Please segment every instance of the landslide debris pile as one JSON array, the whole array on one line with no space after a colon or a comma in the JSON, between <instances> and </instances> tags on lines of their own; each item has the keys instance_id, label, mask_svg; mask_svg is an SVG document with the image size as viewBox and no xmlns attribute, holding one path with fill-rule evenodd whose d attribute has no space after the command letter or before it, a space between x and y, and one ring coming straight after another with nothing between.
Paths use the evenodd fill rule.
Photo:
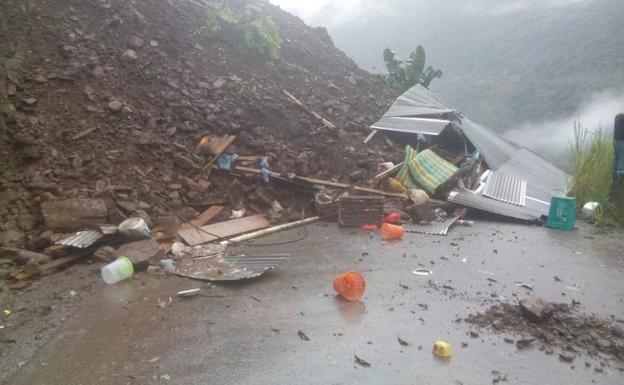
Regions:
<instances>
[{"instance_id":1,"label":"landslide debris pile","mask_svg":"<svg viewBox=\"0 0 624 385\"><path fill-rule=\"evenodd\" d=\"M112 224L134 214L153 219L175 211L192 217L209 202L223 198L227 183L215 176L207 178L200 168L205 160L193 152L201 136L236 134L233 151L241 155L267 156L273 170L347 182L364 179L377 162L395 160L383 141L362 145L370 124L382 114L395 96L378 78L363 71L334 46L326 30L308 27L299 19L263 1L225 1L231 12L244 12L249 6L274 22L281 37L280 59L275 60L242 51L227 39L228 30L206 32L208 1L198 0L4 0L0 6L0 230L0 245L23 247L24 235L45 230L41 210L42 202L71 198L105 198ZM333 130L292 102L283 91L293 94L308 110L318 113L336 126Z\"/></svg>"},{"instance_id":2,"label":"landslide debris pile","mask_svg":"<svg viewBox=\"0 0 624 385\"><path fill-rule=\"evenodd\" d=\"M602 371L604 367L611 365L624 371L624 329L614 322L583 313L578 304L552 303L537 299L523 299L518 304L500 303L494 305L484 312L471 315L464 320L469 323L484 328L490 328L496 332L514 334L522 337L515 341L518 350L529 348L534 340L539 349L548 354L558 353L560 360L573 363L578 356L585 354L596 359L600 360L600 366L595 366L596 371ZM509 342L515 342L511 339L505 340Z\"/></svg>"}]
</instances>

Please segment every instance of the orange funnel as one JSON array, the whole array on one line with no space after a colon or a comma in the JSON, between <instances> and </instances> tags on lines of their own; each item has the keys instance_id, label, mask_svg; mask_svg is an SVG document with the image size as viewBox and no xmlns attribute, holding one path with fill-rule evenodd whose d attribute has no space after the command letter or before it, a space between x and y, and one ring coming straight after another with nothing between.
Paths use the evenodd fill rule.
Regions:
<instances>
[{"instance_id":1,"label":"orange funnel","mask_svg":"<svg viewBox=\"0 0 624 385\"><path fill-rule=\"evenodd\" d=\"M355 301L359 300L363 297L365 290L365 280L363 276L358 272L349 272L336 276L333 282L333 286L337 293L346 299L350 301Z\"/></svg>"},{"instance_id":2,"label":"orange funnel","mask_svg":"<svg viewBox=\"0 0 624 385\"><path fill-rule=\"evenodd\" d=\"M381 226L381 236L383 240L397 240L402 238L404 234L404 230L403 227L386 223Z\"/></svg>"}]
</instances>

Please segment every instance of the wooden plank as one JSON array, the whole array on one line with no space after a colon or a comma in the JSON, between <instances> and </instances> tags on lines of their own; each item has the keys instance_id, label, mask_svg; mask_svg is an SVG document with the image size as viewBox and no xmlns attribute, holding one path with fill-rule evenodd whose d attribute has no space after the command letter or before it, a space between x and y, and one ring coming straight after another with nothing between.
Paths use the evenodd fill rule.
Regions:
<instances>
[{"instance_id":1,"label":"wooden plank","mask_svg":"<svg viewBox=\"0 0 624 385\"><path fill-rule=\"evenodd\" d=\"M220 213L225 208L222 206L211 206L197 217L188 223L184 223L179 227L182 229L187 229L197 227L201 227L207 223Z\"/></svg>"},{"instance_id":2,"label":"wooden plank","mask_svg":"<svg viewBox=\"0 0 624 385\"><path fill-rule=\"evenodd\" d=\"M39 266L39 270L37 274L24 271L23 270L18 272L14 275L14 279L21 280L27 279L39 274L45 274L50 272L54 270L68 265L86 256L83 252L78 254L72 255L60 258L48 263Z\"/></svg>"},{"instance_id":3,"label":"wooden plank","mask_svg":"<svg viewBox=\"0 0 624 385\"><path fill-rule=\"evenodd\" d=\"M255 215L204 226L199 229L194 228L190 229L178 230L178 234L188 245L193 246L236 235L264 228L270 226L268 221L263 215Z\"/></svg>"}]
</instances>

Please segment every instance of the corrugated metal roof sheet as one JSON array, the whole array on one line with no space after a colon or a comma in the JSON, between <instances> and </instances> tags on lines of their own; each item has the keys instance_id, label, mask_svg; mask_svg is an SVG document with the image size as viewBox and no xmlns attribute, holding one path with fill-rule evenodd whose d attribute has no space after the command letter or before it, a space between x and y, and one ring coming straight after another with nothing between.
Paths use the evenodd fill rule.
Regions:
<instances>
[{"instance_id":1,"label":"corrugated metal roof sheet","mask_svg":"<svg viewBox=\"0 0 624 385\"><path fill-rule=\"evenodd\" d=\"M483 194L486 197L504 202L522 206L526 206L526 198L527 182L513 175L498 171L494 171L489 174Z\"/></svg>"},{"instance_id":2,"label":"corrugated metal roof sheet","mask_svg":"<svg viewBox=\"0 0 624 385\"><path fill-rule=\"evenodd\" d=\"M430 135L439 135L450 122L448 120L424 118L412 117L384 117L379 121L370 127L379 130L386 130L398 132L415 133L420 133Z\"/></svg>"},{"instance_id":3,"label":"corrugated metal roof sheet","mask_svg":"<svg viewBox=\"0 0 624 385\"><path fill-rule=\"evenodd\" d=\"M404 227L406 232L414 233L418 233L430 235L447 235L450 228L459 218L459 215L454 217L450 217L443 221L435 222L428 225L410 224L405 224Z\"/></svg>"},{"instance_id":4,"label":"corrugated metal roof sheet","mask_svg":"<svg viewBox=\"0 0 624 385\"><path fill-rule=\"evenodd\" d=\"M419 85L413 87L401 95L390 108L384 117L411 116L436 115L453 112L440 98L429 90Z\"/></svg>"},{"instance_id":5,"label":"corrugated metal roof sheet","mask_svg":"<svg viewBox=\"0 0 624 385\"><path fill-rule=\"evenodd\" d=\"M538 221L544 215L548 215L549 203L544 204L543 202L533 200L528 196L524 207L499 201L485 197L481 194L477 194L467 191L454 191L449 194L448 201L454 203L486 211L492 213L513 218L529 221Z\"/></svg>"},{"instance_id":6,"label":"corrugated metal roof sheet","mask_svg":"<svg viewBox=\"0 0 624 385\"><path fill-rule=\"evenodd\" d=\"M210 259L189 259L187 258L174 260L175 266L175 274L196 279L212 281L231 281L254 278L263 274L267 271L276 268L289 261L291 254L275 254L277 255L257 256L248 256L244 255L236 256L225 256L220 258Z\"/></svg>"},{"instance_id":7,"label":"corrugated metal roof sheet","mask_svg":"<svg viewBox=\"0 0 624 385\"><path fill-rule=\"evenodd\" d=\"M71 236L62 240L61 240L56 243L77 248L86 248L90 246L96 242L96 241L104 236L103 234L97 231L82 231L78 232Z\"/></svg>"},{"instance_id":8,"label":"corrugated metal roof sheet","mask_svg":"<svg viewBox=\"0 0 624 385\"><path fill-rule=\"evenodd\" d=\"M515 175L527 181L528 186L527 195L547 201L553 196L564 196L567 192L568 184L571 177L563 171L532 152L524 148L520 148L510 159L498 168L498 170Z\"/></svg>"}]
</instances>

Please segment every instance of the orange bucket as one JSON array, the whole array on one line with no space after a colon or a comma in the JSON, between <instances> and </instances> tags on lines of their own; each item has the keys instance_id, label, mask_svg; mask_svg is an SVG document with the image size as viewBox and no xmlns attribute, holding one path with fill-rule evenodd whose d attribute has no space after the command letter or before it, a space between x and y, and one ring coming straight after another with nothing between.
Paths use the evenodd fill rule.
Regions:
<instances>
[{"instance_id":1,"label":"orange bucket","mask_svg":"<svg viewBox=\"0 0 624 385\"><path fill-rule=\"evenodd\" d=\"M397 240L402 238L404 234L404 230L403 227L387 223L383 223L381 227L381 235L383 240Z\"/></svg>"},{"instance_id":2,"label":"orange bucket","mask_svg":"<svg viewBox=\"0 0 624 385\"><path fill-rule=\"evenodd\" d=\"M346 272L348 273L341 274L335 277L333 282L333 286L336 292L349 301L355 301L359 300L363 297L365 290L365 280L362 274L358 272Z\"/></svg>"}]
</instances>

